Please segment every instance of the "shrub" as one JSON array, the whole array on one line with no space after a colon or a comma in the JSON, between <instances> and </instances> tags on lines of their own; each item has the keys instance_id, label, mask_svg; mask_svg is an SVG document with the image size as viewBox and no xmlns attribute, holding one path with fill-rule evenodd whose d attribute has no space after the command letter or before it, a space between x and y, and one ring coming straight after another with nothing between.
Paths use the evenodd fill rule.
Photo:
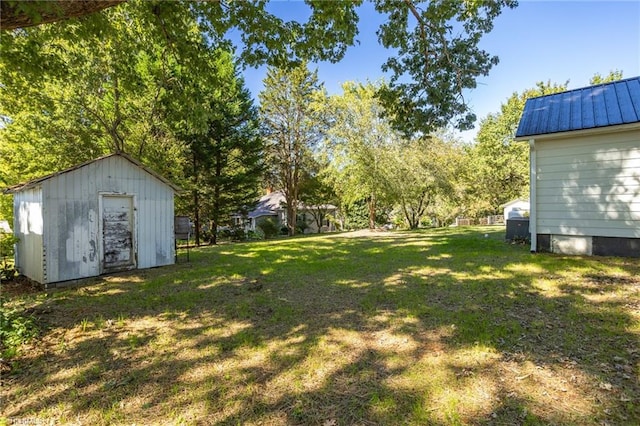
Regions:
<instances>
[{"instance_id":1,"label":"shrub","mask_svg":"<svg viewBox=\"0 0 640 426\"><path fill-rule=\"evenodd\" d=\"M219 229L218 232L218 238L231 239L231 230L232 229L224 227L226 228Z\"/></svg>"},{"instance_id":2,"label":"shrub","mask_svg":"<svg viewBox=\"0 0 640 426\"><path fill-rule=\"evenodd\" d=\"M4 259L8 257L13 257L14 253L14 245L20 240L11 234L3 233L5 232L0 232L0 258Z\"/></svg>"},{"instance_id":3,"label":"shrub","mask_svg":"<svg viewBox=\"0 0 640 426\"><path fill-rule=\"evenodd\" d=\"M14 246L19 240L19 239L10 234L0 232L0 283L4 281L10 281L18 274L13 262L9 262L7 258L13 258L14 254Z\"/></svg>"},{"instance_id":4,"label":"shrub","mask_svg":"<svg viewBox=\"0 0 640 426\"><path fill-rule=\"evenodd\" d=\"M227 239L230 241L243 241L247 239L247 234L242 226L236 226L232 227L225 227L218 230L218 238L223 239L221 238Z\"/></svg>"},{"instance_id":5,"label":"shrub","mask_svg":"<svg viewBox=\"0 0 640 426\"><path fill-rule=\"evenodd\" d=\"M304 234L306 230L310 227L308 223L306 221L302 220L296 222L296 233L299 234Z\"/></svg>"},{"instance_id":6,"label":"shrub","mask_svg":"<svg viewBox=\"0 0 640 426\"><path fill-rule=\"evenodd\" d=\"M252 241L265 239L265 235L261 228L256 228L256 230L255 231L251 231L251 230L247 232L247 239Z\"/></svg>"},{"instance_id":7,"label":"shrub","mask_svg":"<svg viewBox=\"0 0 640 426\"><path fill-rule=\"evenodd\" d=\"M10 309L6 308L2 299L0 299L0 356L5 359L12 358L17 354L20 346L37 336L38 332L38 328L33 317L20 315L19 311L15 309Z\"/></svg>"},{"instance_id":8,"label":"shrub","mask_svg":"<svg viewBox=\"0 0 640 426\"><path fill-rule=\"evenodd\" d=\"M236 226L230 229L230 237L231 241L242 241L246 240L247 236L244 228L240 226Z\"/></svg>"},{"instance_id":9,"label":"shrub","mask_svg":"<svg viewBox=\"0 0 640 426\"><path fill-rule=\"evenodd\" d=\"M264 234L265 239L275 237L278 233L278 225L273 218L266 218L261 221L257 227L257 228L261 229Z\"/></svg>"},{"instance_id":10,"label":"shrub","mask_svg":"<svg viewBox=\"0 0 640 426\"><path fill-rule=\"evenodd\" d=\"M18 273L17 269L16 269L14 263L6 261L2 261L0 264L0 283L7 281L12 281Z\"/></svg>"}]
</instances>

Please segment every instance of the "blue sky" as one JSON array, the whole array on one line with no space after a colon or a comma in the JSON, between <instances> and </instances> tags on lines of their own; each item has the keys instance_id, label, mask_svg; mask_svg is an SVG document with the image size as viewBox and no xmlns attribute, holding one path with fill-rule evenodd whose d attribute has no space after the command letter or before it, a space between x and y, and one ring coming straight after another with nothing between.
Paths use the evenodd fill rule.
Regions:
<instances>
[{"instance_id":1,"label":"blue sky","mask_svg":"<svg viewBox=\"0 0 640 426\"><path fill-rule=\"evenodd\" d=\"M569 80L569 88L585 87L596 72L605 75L612 70L622 70L625 77L640 76L640 0L612 1L561 1L521 0L518 8L505 10L494 22L494 30L483 38L480 47L500 57L500 63L492 69L489 76L478 79L478 88L465 94L465 98L472 107L479 119L496 112L511 94L531 88L539 81L563 83ZM319 77L330 94L340 93L344 81L375 81L384 76L380 66L390 54L378 44L375 32L384 17L375 12L371 4L366 3L361 7L358 39L361 43L350 48L341 63L317 63ZM285 20L307 16L307 7L301 0L275 1L270 8ZM255 97L263 89L264 67L257 69L248 69L243 72L248 87ZM476 130L463 133L461 138L472 141L478 128L476 122Z\"/></svg>"}]
</instances>

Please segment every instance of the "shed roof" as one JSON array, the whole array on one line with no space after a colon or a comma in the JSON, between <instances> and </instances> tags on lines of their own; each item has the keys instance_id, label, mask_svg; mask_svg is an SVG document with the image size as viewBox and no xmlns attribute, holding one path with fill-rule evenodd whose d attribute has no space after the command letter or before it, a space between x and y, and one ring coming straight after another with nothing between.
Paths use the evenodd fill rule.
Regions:
<instances>
[{"instance_id":1,"label":"shed roof","mask_svg":"<svg viewBox=\"0 0 640 426\"><path fill-rule=\"evenodd\" d=\"M640 76L627 79L529 99L527 101L516 134L516 138L539 135L620 125L640 122Z\"/></svg>"},{"instance_id":2,"label":"shed roof","mask_svg":"<svg viewBox=\"0 0 640 426\"><path fill-rule=\"evenodd\" d=\"M8 187L2 192L7 193L15 193L33 187L42 182L52 178L81 168L114 156L119 156L145 171L162 182L171 187L174 191L178 192L182 191L182 189L151 169L147 167L137 160L122 152L117 152L94 159L77 165L64 170L53 173Z\"/></svg>"},{"instance_id":3,"label":"shed roof","mask_svg":"<svg viewBox=\"0 0 640 426\"><path fill-rule=\"evenodd\" d=\"M529 200L527 199L518 198L510 201L499 206L501 208L505 208L515 204L522 203L529 203Z\"/></svg>"}]
</instances>

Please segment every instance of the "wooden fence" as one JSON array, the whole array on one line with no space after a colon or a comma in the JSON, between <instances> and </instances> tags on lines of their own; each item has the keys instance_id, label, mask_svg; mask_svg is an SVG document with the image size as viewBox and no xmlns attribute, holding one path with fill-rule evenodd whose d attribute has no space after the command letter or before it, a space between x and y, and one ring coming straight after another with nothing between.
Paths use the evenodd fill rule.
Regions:
<instances>
[{"instance_id":1,"label":"wooden fence","mask_svg":"<svg viewBox=\"0 0 640 426\"><path fill-rule=\"evenodd\" d=\"M469 218L459 218L461 217L456 218L456 226L469 226L477 224L478 225L504 225L504 215L489 215L491 216L484 217L477 220Z\"/></svg>"}]
</instances>

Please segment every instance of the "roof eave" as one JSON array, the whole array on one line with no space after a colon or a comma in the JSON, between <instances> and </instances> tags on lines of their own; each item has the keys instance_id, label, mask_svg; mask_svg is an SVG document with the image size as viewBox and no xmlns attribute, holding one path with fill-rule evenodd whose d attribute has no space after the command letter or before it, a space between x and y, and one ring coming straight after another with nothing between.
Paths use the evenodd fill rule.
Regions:
<instances>
[{"instance_id":1,"label":"roof eave","mask_svg":"<svg viewBox=\"0 0 640 426\"><path fill-rule=\"evenodd\" d=\"M513 139L517 142L529 141L529 140L533 139L537 141L541 140L552 139L570 138L608 133L613 133L636 130L636 129L640 129L640 122L632 122L634 123L629 123L585 129L575 130L571 130L559 132L540 134L517 136Z\"/></svg>"},{"instance_id":2,"label":"roof eave","mask_svg":"<svg viewBox=\"0 0 640 426\"><path fill-rule=\"evenodd\" d=\"M513 204L515 204L519 202L524 202L528 203L531 202L527 199L518 198L505 203L500 205L499 208L504 208Z\"/></svg>"},{"instance_id":3,"label":"roof eave","mask_svg":"<svg viewBox=\"0 0 640 426\"><path fill-rule=\"evenodd\" d=\"M39 186L42 181L43 180L38 180L36 181L32 181L18 184L8 187L2 189L2 194L12 194L28 189Z\"/></svg>"}]
</instances>

